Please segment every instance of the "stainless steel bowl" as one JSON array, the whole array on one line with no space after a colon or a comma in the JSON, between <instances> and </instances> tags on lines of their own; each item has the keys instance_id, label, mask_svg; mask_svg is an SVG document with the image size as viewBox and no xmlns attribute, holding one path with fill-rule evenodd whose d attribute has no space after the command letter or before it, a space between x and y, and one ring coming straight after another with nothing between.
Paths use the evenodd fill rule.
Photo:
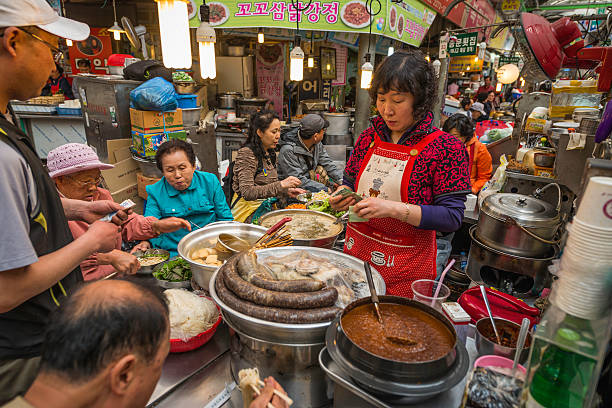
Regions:
<instances>
[{"instance_id":1,"label":"stainless steel bowl","mask_svg":"<svg viewBox=\"0 0 612 408\"><path fill-rule=\"evenodd\" d=\"M265 221L273 217L280 215L288 217L299 215L310 214L335 221L337 218L332 215L317 211L305 209L290 209L288 210L279 210L270 212L262 216L259 220L259 225L264 225ZM332 248L337 238L342 232L343 228L339 227L338 233L331 235L324 236L320 238L312 239L297 239L293 236L293 246L306 246L324 248ZM272 226L273 225L269 225L268 228Z\"/></svg>"},{"instance_id":2,"label":"stainless steel bowl","mask_svg":"<svg viewBox=\"0 0 612 408\"><path fill-rule=\"evenodd\" d=\"M218 296L215 289L215 282L218 276L218 270L210 280L209 292L214 301L220 306L224 319L228 325L238 331L263 341L280 344L297 344L304 345L319 344L324 342L326 331L331 322L327 322L307 324L289 324L272 322L248 316L233 309L231 305L224 303ZM257 250L258 259L262 260L272 256L286 256L303 251L307 251L314 256L326 259L336 264L351 268L356 270L363 271L363 261L341 252L321 248L303 247L279 247ZM380 274L375 268L371 268L376 291L380 295L386 294L386 286Z\"/></svg>"},{"instance_id":3,"label":"stainless steel bowl","mask_svg":"<svg viewBox=\"0 0 612 408\"><path fill-rule=\"evenodd\" d=\"M191 289L191 279L184 281L172 282L165 280L155 278L156 282L157 282L158 286L168 289L184 288ZM152 272L156 272L160 269L168 262L178 259L180 257L176 256L154 266ZM158 251L164 251L160 250Z\"/></svg>"},{"instance_id":4,"label":"stainless steel bowl","mask_svg":"<svg viewBox=\"0 0 612 408\"><path fill-rule=\"evenodd\" d=\"M132 254L138 258L149 256L163 256L165 259L153 265L145 266L141 266L137 273L142 274L151 274L155 268L159 266L168 261L170 257L170 253L165 250L156 248L152 248L145 251L136 251Z\"/></svg>"},{"instance_id":5,"label":"stainless steel bowl","mask_svg":"<svg viewBox=\"0 0 612 408\"><path fill-rule=\"evenodd\" d=\"M494 332L488 316L479 320L476 324L476 332L475 339L477 351L479 356L486 355L496 355L505 357L513 360L516 351L516 347L512 348L503 346L493 342L483 335L483 330ZM501 338L504 332L512 331L514 339L516 340L520 331L520 325L505 319L494 317L495 324ZM526 362L529 354L529 349L532 343L532 338L529 332L519 360L521 364Z\"/></svg>"},{"instance_id":6,"label":"stainless steel bowl","mask_svg":"<svg viewBox=\"0 0 612 408\"><path fill-rule=\"evenodd\" d=\"M193 94L195 91L196 87L196 83L193 81L174 81L175 89L178 94Z\"/></svg>"},{"instance_id":7,"label":"stainless steel bowl","mask_svg":"<svg viewBox=\"0 0 612 408\"><path fill-rule=\"evenodd\" d=\"M132 153L132 158L136 161L141 171L145 177L155 178L159 178L164 177L162 173L157 167L155 159L146 159L138 156Z\"/></svg>"},{"instance_id":8,"label":"stainless steel bowl","mask_svg":"<svg viewBox=\"0 0 612 408\"><path fill-rule=\"evenodd\" d=\"M218 237L222 233L229 233L252 242L256 240L264 234L267 228L251 224L247 224L231 221L222 221L209 224L200 229L191 232L181 239L178 245L177 250L179 255L190 264L194 280L203 288L208 288L211 277L218 267L195 262L191 260L191 255L194 250L204 248L214 248ZM231 253L221 257L222 261L232 255Z\"/></svg>"}]
</instances>

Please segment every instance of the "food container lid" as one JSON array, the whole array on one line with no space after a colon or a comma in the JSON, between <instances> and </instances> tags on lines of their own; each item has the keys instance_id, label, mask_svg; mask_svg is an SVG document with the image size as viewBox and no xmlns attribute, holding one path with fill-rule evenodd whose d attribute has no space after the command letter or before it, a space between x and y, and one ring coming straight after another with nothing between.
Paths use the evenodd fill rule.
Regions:
<instances>
[{"instance_id":1,"label":"food container lid","mask_svg":"<svg viewBox=\"0 0 612 408\"><path fill-rule=\"evenodd\" d=\"M485 199L481 209L484 213L500 220L504 220L509 216L515 219L521 226L532 227L553 226L559 223L559 215L554 206L546 202L533 197L520 194L510 193L498 193L489 196Z\"/></svg>"}]
</instances>

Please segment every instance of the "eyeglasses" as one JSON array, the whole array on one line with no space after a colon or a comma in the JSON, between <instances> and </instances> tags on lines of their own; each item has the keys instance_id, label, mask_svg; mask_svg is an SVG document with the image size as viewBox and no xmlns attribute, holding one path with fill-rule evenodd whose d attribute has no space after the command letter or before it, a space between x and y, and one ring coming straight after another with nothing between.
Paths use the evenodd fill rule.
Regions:
<instances>
[{"instance_id":1,"label":"eyeglasses","mask_svg":"<svg viewBox=\"0 0 612 408\"><path fill-rule=\"evenodd\" d=\"M43 43L50 48L52 52L54 61L56 63L60 61L64 58L64 52L56 46L43 39L37 35L32 33L27 30L20 27L15 27L33 38ZM5 32L1 32L0 37L4 36Z\"/></svg>"},{"instance_id":2,"label":"eyeglasses","mask_svg":"<svg viewBox=\"0 0 612 408\"><path fill-rule=\"evenodd\" d=\"M102 179L103 179L101 175L96 178L97 179L91 180L78 180L72 177L70 177L70 178L74 183L83 188L91 186L97 186L101 183Z\"/></svg>"}]
</instances>

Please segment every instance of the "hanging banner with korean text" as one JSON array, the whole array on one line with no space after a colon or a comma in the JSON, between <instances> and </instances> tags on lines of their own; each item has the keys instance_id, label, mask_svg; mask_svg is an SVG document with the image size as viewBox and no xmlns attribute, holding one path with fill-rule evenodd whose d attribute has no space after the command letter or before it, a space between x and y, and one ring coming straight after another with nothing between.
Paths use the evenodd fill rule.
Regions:
<instances>
[{"instance_id":1,"label":"hanging banner with korean text","mask_svg":"<svg viewBox=\"0 0 612 408\"><path fill-rule=\"evenodd\" d=\"M448 46L448 54L451 56L461 56L472 55L476 54L477 50L478 40L478 33L467 33L465 34L460 34L456 35L456 42L452 37L450 40Z\"/></svg>"},{"instance_id":2,"label":"hanging banner with korean text","mask_svg":"<svg viewBox=\"0 0 612 408\"><path fill-rule=\"evenodd\" d=\"M74 41L72 46L69 47L70 62L73 73L78 73L77 64L80 60L89 60L91 67L90 73L95 74L109 74L109 70L107 62L108 58L112 53L110 34L106 28L99 28L91 27L90 32L90 36L86 39L82 41Z\"/></svg>"},{"instance_id":3,"label":"hanging banner with korean text","mask_svg":"<svg viewBox=\"0 0 612 408\"><path fill-rule=\"evenodd\" d=\"M291 0L277 1L262 1L221 0L206 3L210 6L210 25L216 28L242 28L263 27L295 29L298 22L301 29L340 32L369 33L370 19L372 33L389 37L418 47L435 17L435 11L417 0L404 0L399 3L394 3L389 0L380 0L380 11L377 4L373 6L372 12L376 14L371 18L366 7L366 2L362 0L312 0L312 2L302 1L292 4ZM191 28L200 26L199 10L202 0L190 0L188 8ZM297 8L306 8L298 13Z\"/></svg>"},{"instance_id":4,"label":"hanging banner with korean text","mask_svg":"<svg viewBox=\"0 0 612 408\"><path fill-rule=\"evenodd\" d=\"M258 97L267 99L273 103L275 111L282 117L283 99L284 59L284 46L281 44L275 44L273 45L258 45L256 52L256 70Z\"/></svg>"}]
</instances>

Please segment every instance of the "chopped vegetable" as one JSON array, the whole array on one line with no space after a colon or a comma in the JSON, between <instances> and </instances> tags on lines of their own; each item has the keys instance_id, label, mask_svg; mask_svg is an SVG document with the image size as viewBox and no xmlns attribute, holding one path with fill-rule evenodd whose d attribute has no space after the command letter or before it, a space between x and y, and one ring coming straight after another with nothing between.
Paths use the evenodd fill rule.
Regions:
<instances>
[{"instance_id":1,"label":"chopped vegetable","mask_svg":"<svg viewBox=\"0 0 612 408\"><path fill-rule=\"evenodd\" d=\"M306 205L304 204L291 204L287 206L286 209L306 209Z\"/></svg>"},{"instance_id":2,"label":"chopped vegetable","mask_svg":"<svg viewBox=\"0 0 612 408\"><path fill-rule=\"evenodd\" d=\"M179 258L174 260L169 261L162 265L162 267L158 270L153 272L153 276L158 279L167 281L172 282L180 282L190 280L192 276L190 265L184 260Z\"/></svg>"},{"instance_id":3,"label":"chopped vegetable","mask_svg":"<svg viewBox=\"0 0 612 408\"><path fill-rule=\"evenodd\" d=\"M190 75L183 71L175 71L177 72L173 72L172 77L173 81L193 82L193 78Z\"/></svg>"},{"instance_id":4,"label":"chopped vegetable","mask_svg":"<svg viewBox=\"0 0 612 408\"><path fill-rule=\"evenodd\" d=\"M346 211L336 211L332 209L330 204L329 201L329 196L323 200L314 203L308 206L308 209L323 212L329 214L333 216L338 217L342 216L345 212Z\"/></svg>"}]
</instances>

